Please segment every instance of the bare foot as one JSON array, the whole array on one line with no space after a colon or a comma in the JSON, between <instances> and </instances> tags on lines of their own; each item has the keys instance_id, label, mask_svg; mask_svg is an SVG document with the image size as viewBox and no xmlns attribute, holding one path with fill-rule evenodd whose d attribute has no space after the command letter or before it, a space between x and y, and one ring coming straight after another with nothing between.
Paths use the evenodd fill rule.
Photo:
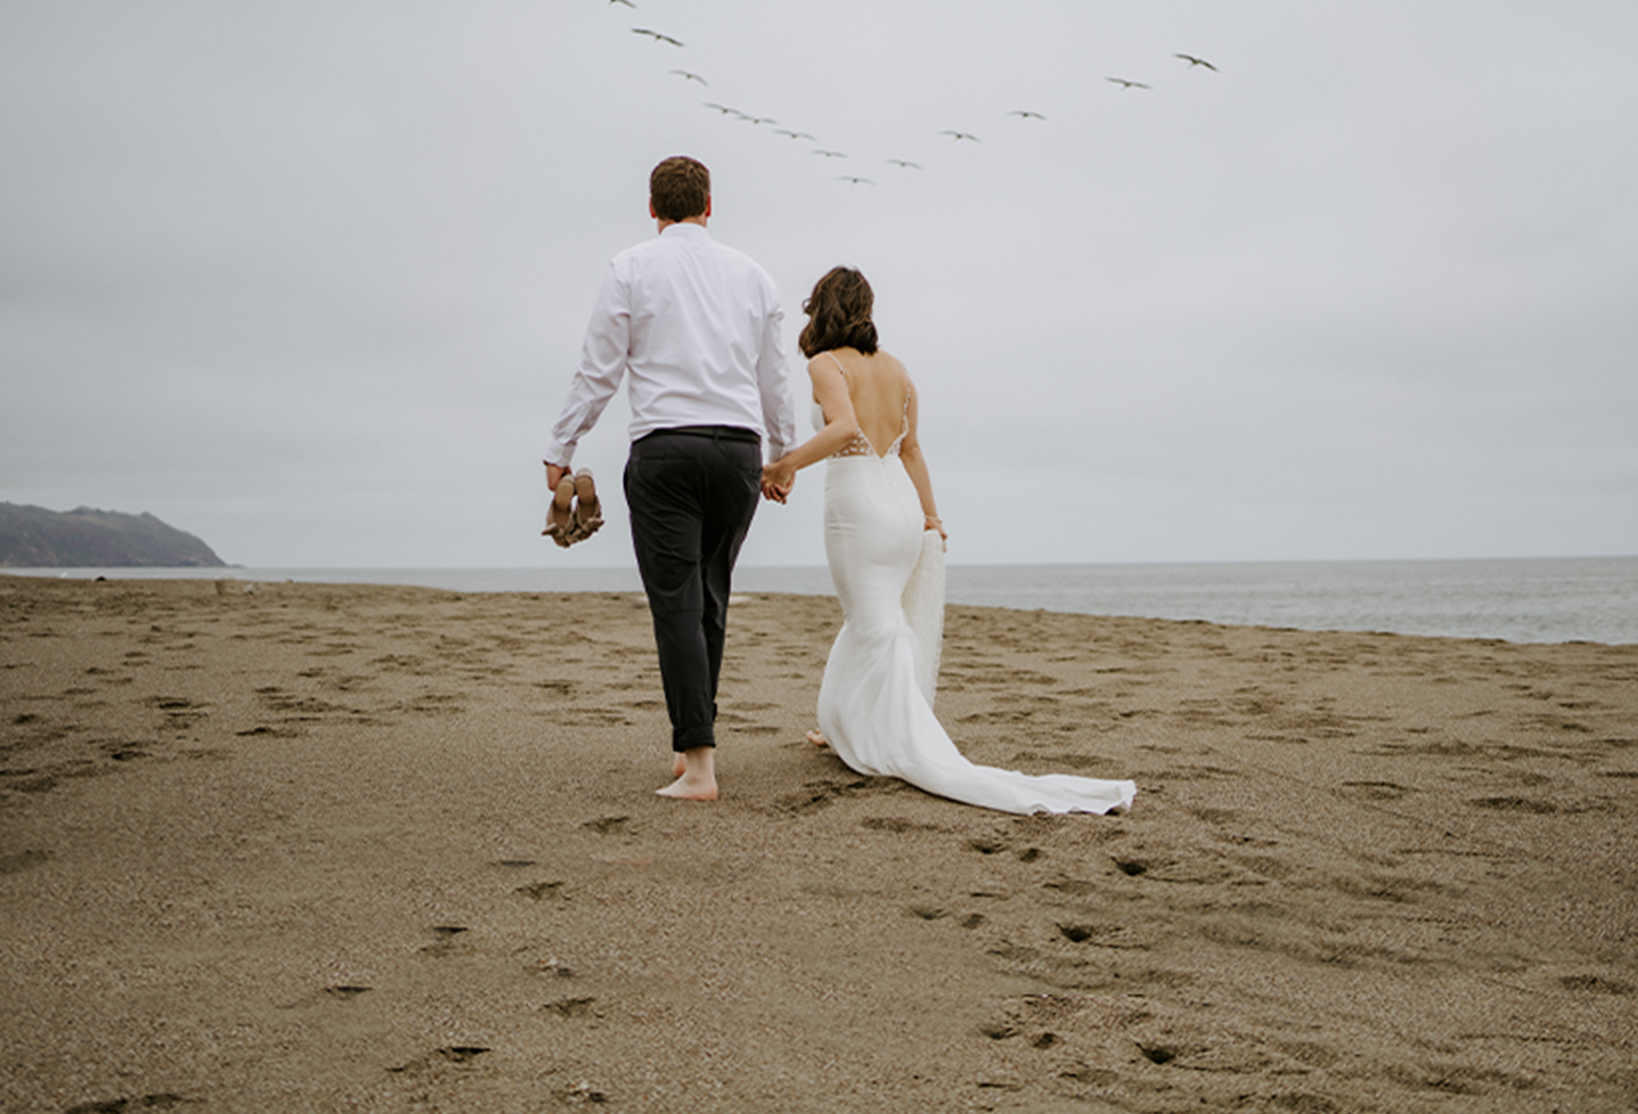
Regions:
<instances>
[{"instance_id":1,"label":"bare foot","mask_svg":"<svg viewBox=\"0 0 1638 1114\"><path fill-rule=\"evenodd\" d=\"M806 732L805 737L809 742L818 747L826 747L828 744L821 731L816 729Z\"/></svg>"},{"instance_id":2,"label":"bare foot","mask_svg":"<svg viewBox=\"0 0 1638 1114\"><path fill-rule=\"evenodd\" d=\"M672 769L672 777L679 778L683 776L686 770L686 763L682 753L676 753L674 763Z\"/></svg>"},{"instance_id":3,"label":"bare foot","mask_svg":"<svg viewBox=\"0 0 1638 1114\"><path fill-rule=\"evenodd\" d=\"M682 772L671 785L656 791L656 795L685 800L710 801L718 799L718 788L714 774L714 747L704 746L693 748L680 754Z\"/></svg>"}]
</instances>

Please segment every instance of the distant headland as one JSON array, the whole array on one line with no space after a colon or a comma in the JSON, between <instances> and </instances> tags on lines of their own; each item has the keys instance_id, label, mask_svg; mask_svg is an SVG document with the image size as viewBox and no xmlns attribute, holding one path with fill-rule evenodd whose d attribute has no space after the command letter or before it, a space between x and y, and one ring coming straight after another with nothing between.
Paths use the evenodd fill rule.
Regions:
<instances>
[{"instance_id":1,"label":"distant headland","mask_svg":"<svg viewBox=\"0 0 1638 1114\"><path fill-rule=\"evenodd\" d=\"M66 512L55 512L41 507L0 502L0 568L88 567L225 567L225 563L200 538L170 526L149 513L131 514L82 507Z\"/></svg>"}]
</instances>

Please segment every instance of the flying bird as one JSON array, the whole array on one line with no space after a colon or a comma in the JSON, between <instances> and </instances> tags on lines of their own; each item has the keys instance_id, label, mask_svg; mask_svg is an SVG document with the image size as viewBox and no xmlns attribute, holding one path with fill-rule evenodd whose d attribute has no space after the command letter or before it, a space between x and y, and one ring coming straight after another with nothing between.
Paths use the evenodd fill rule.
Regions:
<instances>
[{"instance_id":1,"label":"flying bird","mask_svg":"<svg viewBox=\"0 0 1638 1114\"><path fill-rule=\"evenodd\" d=\"M664 42L679 47L685 46L683 43L667 35L662 34L652 30L640 28L632 28L632 32L638 34L648 36L653 38L658 42Z\"/></svg>"},{"instance_id":2,"label":"flying bird","mask_svg":"<svg viewBox=\"0 0 1638 1114\"><path fill-rule=\"evenodd\" d=\"M824 157L829 158L839 157L846 158L846 155L840 152L822 149L814 149L811 153Z\"/></svg>"},{"instance_id":3,"label":"flying bird","mask_svg":"<svg viewBox=\"0 0 1638 1114\"><path fill-rule=\"evenodd\" d=\"M891 158L884 161L902 168L923 169L919 164L901 159Z\"/></svg>"},{"instance_id":4,"label":"flying bird","mask_svg":"<svg viewBox=\"0 0 1638 1114\"><path fill-rule=\"evenodd\" d=\"M636 6L631 0L610 0L611 3L621 3L630 8L635 10Z\"/></svg>"},{"instance_id":5,"label":"flying bird","mask_svg":"<svg viewBox=\"0 0 1638 1114\"><path fill-rule=\"evenodd\" d=\"M1151 86L1138 82L1116 77L1107 77L1108 81L1119 84L1124 88L1131 88L1150 89Z\"/></svg>"},{"instance_id":6,"label":"flying bird","mask_svg":"<svg viewBox=\"0 0 1638 1114\"><path fill-rule=\"evenodd\" d=\"M702 102L703 106L720 112L725 115L732 115L744 118L744 114L738 110L725 106L711 102Z\"/></svg>"},{"instance_id":7,"label":"flying bird","mask_svg":"<svg viewBox=\"0 0 1638 1114\"><path fill-rule=\"evenodd\" d=\"M977 136L967 133L951 130L943 130L938 133L940 134L953 136L956 141L964 140L968 140L976 142L981 142Z\"/></svg>"},{"instance_id":8,"label":"flying bird","mask_svg":"<svg viewBox=\"0 0 1638 1114\"><path fill-rule=\"evenodd\" d=\"M1048 119L1043 115L1035 112L1023 110L1014 110L1006 114L1010 116L1016 116L1027 119L1036 119L1044 121Z\"/></svg>"},{"instance_id":9,"label":"flying bird","mask_svg":"<svg viewBox=\"0 0 1638 1114\"><path fill-rule=\"evenodd\" d=\"M741 119L754 125L763 124L775 124L779 122L771 118L765 118L750 116L742 113L738 113Z\"/></svg>"},{"instance_id":10,"label":"flying bird","mask_svg":"<svg viewBox=\"0 0 1638 1114\"><path fill-rule=\"evenodd\" d=\"M865 184L874 185L875 183L871 180L863 177L843 176L838 176L837 180L846 181L853 184Z\"/></svg>"},{"instance_id":11,"label":"flying bird","mask_svg":"<svg viewBox=\"0 0 1638 1114\"><path fill-rule=\"evenodd\" d=\"M674 69L669 73L682 76L686 80L696 81L708 87L709 83L699 75L680 69Z\"/></svg>"},{"instance_id":12,"label":"flying bird","mask_svg":"<svg viewBox=\"0 0 1638 1114\"><path fill-rule=\"evenodd\" d=\"M773 129L775 133L795 139L806 139L811 141L816 138L810 134L781 128L779 129Z\"/></svg>"},{"instance_id":13,"label":"flying bird","mask_svg":"<svg viewBox=\"0 0 1638 1114\"><path fill-rule=\"evenodd\" d=\"M1198 66L1203 66L1209 70L1217 72L1216 67L1206 60L1184 53L1176 53L1174 57L1188 61L1191 67Z\"/></svg>"}]
</instances>

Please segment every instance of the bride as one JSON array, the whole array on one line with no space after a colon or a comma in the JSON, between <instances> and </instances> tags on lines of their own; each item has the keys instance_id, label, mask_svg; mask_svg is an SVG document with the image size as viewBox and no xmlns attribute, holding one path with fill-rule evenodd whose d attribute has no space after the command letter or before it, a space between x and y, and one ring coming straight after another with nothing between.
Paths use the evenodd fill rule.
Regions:
<instances>
[{"instance_id":1,"label":"bride","mask_svg":"<svg viewBox=\"0 0 1638 1114\"><path fill-rule=\"evenodd\" d=\"M963 802L1013 813L1105 812L1132 804L1134 783L1064 775L1034 776L970 763L957 749L931 710L942 632L944 531L936 509L928 470L917 439L917 392L901 362L878 348L871 287L859 271L837 266L820 279L803 308L810 319L798 338L814 388L816 435L763 468L763 494L783 503L800 468L828 459L825 487L825 546L832 577L845 620L831 650L818 697L819 744L828 743L850 768L865 775L898 777L929 792Z\"/></svg>"}]
</instances>

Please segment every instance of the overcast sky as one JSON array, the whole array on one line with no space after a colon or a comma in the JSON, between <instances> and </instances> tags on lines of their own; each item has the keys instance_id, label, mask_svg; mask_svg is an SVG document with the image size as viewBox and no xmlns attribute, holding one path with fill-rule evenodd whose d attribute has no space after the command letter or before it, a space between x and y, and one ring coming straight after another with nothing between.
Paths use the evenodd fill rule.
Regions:
<instances>
[{"instance_id":1,"label":"overcast sky","mask_svg":"<svg viewBox=\"0 0 1638 1114\"><path fill-rule=\"evenodd\" d=\"M580 448L610 501L609 528L566 554L539 537L546 500L540 460L608 257L647 236L646 173L664 155L694 154L714 172L713 236L758 258L780 287L803 434L809 387L794 341L812 282L837 262L860 266L875 285L883 346L906 362L922 393L922 434L955 562L1003 563L1638 554L1638 64L1638 6L1627 0L825 0L555 0L276 2L0 0L0 501L152 512L246 566L612 566L632 563L619 479L626 443L623 397ZM743 564L821 564L822 469L803 473L789 507L763 504ZM779 121L752 125L701 102Z\"/></svg>"}]
</instances>

